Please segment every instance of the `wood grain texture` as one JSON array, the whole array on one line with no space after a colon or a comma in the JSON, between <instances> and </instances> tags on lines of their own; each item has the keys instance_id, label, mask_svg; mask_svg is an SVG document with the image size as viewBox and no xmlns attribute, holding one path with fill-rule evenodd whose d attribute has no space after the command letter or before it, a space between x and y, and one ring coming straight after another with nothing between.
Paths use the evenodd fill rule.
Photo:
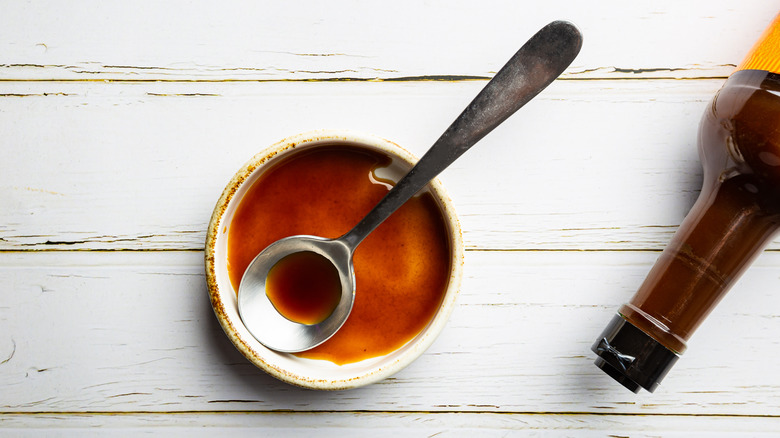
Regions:
<instances>
[{"instance_id":1,"label":"wood grain texture","mask_svg":"<svg viewBox=\"0 0 780 438\"><path fill-rule=\"evenodd\" d=\"M449 413L253 413L234 413L128 414L123 415L87 414L64 415L58 414L0 416L0 435L18 437L38 437L43 432L65 437L86 437L112 435L132 436L154 434L169 437L209 437L228 434L232 437L282 436L289 437L338 437L364 435L368 429L372 437L396 437L400 435L412 437L512 436L527 437L615 437L654 438L659 436L670 437L756 437L773 436L779 426L777 418L767 418L665 416L661 422L659 416L647 415L638 416L594 415L537 415Z\"/></svg>"},{"instance_id":2,"label":"wood grain texture","mask_svg":"<svg viewBox=\"0 0 780 438\"><path fill-rule=\"evenodd\" d=\"M0 129L4 137L4 160L0 164L0 250L142 249L201 250L213 204L234 172L253 155L286 136L318 128L347 128L383 136L421 155L485 83L478 81L438 83L275 83L207 84L0 83L2 93L23 96L0 98ZM467 249L544 249L657 250L664 247L698 194L702 178L695 145L699 118L723 80L691 81L559 81L497 129L441 175L461 219Z\"/></svg>"},{"instance_id":3,"label":"wood grain texture","mask_svg":"<svg viewBox=\"0 0 780 438\"><path fill-rule=\"evenodd\" d=\"M620 303L628 299L643 278L656 254L643 252L468 252L462 293L448 327L430 349L411 366L383 382L352 391L318 392L298 389L274 380L249 364L230 344L215 320L205 290L200 252L57 252L0 254L0 283L5 288L0 305L0 412L264 411L413 411L539 413L559 412L623 414L748 415L773 416L780 408L780 379L770 358L779 353L780 345L772 334L780 330L778 289L780 253L765 253L693 338L690 349L655 394L631 394L596 368L589 348Z\"/></svg>"},{"instance_id":4,"label":"wood grain texture","mask_svg":"<svg viewBox=\"0 0 780 438\"><path fill-rule=\"evenodd\" d=\"M421 2L405 0L378 7L372 2L342 1L335 4L307 0L290 6L285 3L236 1L224 2L217 8L212 2L176 0L147 7L120 1L87 1L74 5L53 1L36 1L19 8L7 8L0 20L0 80L187 80L276 80L387 79L491 76L534 32L552 20L568 19L582 28L586 43L582 53L569 70L568 77L648 78L723 77L730 73L778 10L774 0L745 0L737 7L729 0L679 2L668 0L627 5L617 0L590 2L566 0L533 4L504 0L475 4L466 0Z\"/></svg>"}]
</instances>

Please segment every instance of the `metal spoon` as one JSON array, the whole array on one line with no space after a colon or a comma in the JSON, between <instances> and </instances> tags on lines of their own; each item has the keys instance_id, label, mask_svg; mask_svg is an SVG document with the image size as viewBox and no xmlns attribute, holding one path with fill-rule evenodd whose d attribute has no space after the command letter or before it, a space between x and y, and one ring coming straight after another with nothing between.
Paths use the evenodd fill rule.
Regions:
<instances>
[{"instance_id":1,"label":"metal spoon","mask_svg":"<svg viewBox=\"0 0 780 438\"><path fill-rule=\"evenodd\" d=\"M403 204L473 145L544 89L566 69L578 54L582 44L582 36L575 26L567 22L555 21L544 27L527 42L492 79L419 161L353 229L336 240L312 236L293 236L276 241L261 252L247 268L239 286L238 307L242 321L256 339L270 349L285 352L297 352L312 348L327 340L341 328L351 311L354 300L355 284L352 257L354 250L371 232ZM335 309L323 322L310 325L293 322L278 312L266 294L266 279L271 268L283 257L299 251L310 251L321 255L331 261L338 271L342 290L340 300Z\"/></svg>"}]
</instances>

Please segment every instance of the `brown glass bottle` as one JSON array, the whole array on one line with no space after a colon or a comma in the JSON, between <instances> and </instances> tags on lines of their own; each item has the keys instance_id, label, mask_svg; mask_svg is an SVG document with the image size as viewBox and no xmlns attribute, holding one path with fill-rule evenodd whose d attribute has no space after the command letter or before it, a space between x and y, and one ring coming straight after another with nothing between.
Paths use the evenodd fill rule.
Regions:
<instances>
[{"instance_id":1,"label":"brown glass bottle","mask_svg":"<svg viewBox=\"0 0 780 438\"><path fill-rule=\"evenodd\" d=\"M704 183L699 198L631 301L624 304L593 346L597 366L635 393L642 387L652 392L686 348L686 343L694 331L774 235L780 225L780 75L757 67L774 68L780 61L780 15L745 61L727 80L705 112L699 131L699 153L704 171Z\"/></svg>"}]
</instances>

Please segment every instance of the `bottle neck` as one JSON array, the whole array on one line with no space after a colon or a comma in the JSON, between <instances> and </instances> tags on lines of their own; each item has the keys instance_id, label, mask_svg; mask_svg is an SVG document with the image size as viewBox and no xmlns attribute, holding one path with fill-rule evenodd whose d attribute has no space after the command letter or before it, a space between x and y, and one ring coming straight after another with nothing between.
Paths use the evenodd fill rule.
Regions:
<instances>
[{"instance_id":1,"label":"bottle neck","mask_svg":"<svg viewBox=\"0 0 780 438\"><path fill-rule=\"evenodd\" d=\"M773 236L780 222L777 214L769 213L762 208L762 202L749 177L735 177L714 186L709 193L703 193L676 233L672 241L663 252L632 300L620 309L621 314L671 350L681 354L685 349L687 340Z\"/></svg>"}]
</instances>

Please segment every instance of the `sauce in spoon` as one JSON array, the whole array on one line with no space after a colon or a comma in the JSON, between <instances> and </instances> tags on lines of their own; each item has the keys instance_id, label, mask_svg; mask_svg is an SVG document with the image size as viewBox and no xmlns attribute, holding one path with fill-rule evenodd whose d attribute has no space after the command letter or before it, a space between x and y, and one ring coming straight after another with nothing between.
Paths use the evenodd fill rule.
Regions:
<instances>
[{"instance_id":1,"label":"sauce in spoon","mask_svg":"<svg viewBox=\"0 0 780 438\"><path fill-rule=\"evenodd\" d=\"M334 310L339 302L341 293L341 286L338 271L329 260L318 254L308 251L303 251L288 255L277 262L269 272L267 282L267 293L270 300L279 313L294 322L310 325L317 324L325 320Z\"/></svg>"}]
</instances>

